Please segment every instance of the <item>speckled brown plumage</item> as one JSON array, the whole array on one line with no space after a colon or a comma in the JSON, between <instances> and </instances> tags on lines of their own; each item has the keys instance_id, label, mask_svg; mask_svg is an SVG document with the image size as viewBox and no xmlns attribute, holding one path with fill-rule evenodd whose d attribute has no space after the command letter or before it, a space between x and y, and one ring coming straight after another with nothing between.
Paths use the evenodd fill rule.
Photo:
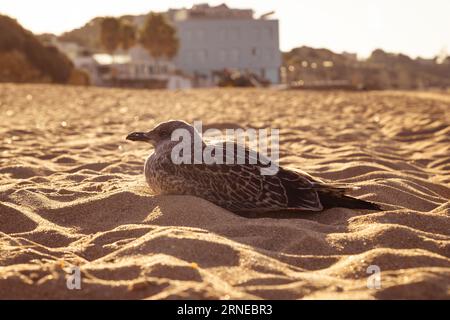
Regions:
<instances>
[{"instance_id":1,"label":"speckled brown plumage","mask_svg":"<svg viewBox=\"0 0 450 320\"><path fill-rule=\"evenodd\" d=\"M245 164L226 164L224 160L222 164L174 164L171 158L172 148L179 142L170 140L171 132L180 126L188 128L195 134L194 128L182 121L171 121L159 125L149 133L132 133L127 138L131 140L147 141L155 145L155 150L149 157L145 163L144 171L147 183L153 192L157 194L191 195L205 199L217 205L234 212L261 212L285 210L318 211L335 206L340 206L352 208L379 209L376 204L350 197L344 195L345 189L327 185L302 172L294 171L280 167L276 175L262 175L260 169L267 166L259 161L255 164L250 164L248 158L254 155L246 148L233 143L234 147L232 151L236 153L239 147L245 149ZM203 148L208 145L204 141ZM219 146L225 148L224 143Z\"/></svg>"}]
</instances>

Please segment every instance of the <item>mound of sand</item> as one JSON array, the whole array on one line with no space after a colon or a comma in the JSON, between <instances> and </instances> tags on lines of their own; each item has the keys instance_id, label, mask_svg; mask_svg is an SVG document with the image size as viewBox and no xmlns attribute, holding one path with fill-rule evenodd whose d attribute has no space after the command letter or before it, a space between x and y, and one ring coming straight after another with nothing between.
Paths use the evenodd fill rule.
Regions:
<instances>
[{"instance_id":1,"label":"mound of sand","mask_svg":"<svg viewBox=\"0 0 450 320\"><path fill-rule=\"evenodd\" d=\"M394 93L283 92L263 90L198 90L185 92L143 91L31 85L0 85L0 298L83 298L149 298L153 299L180 298L272 298L276 299L323 298L448 298L450 294L450 120L449 96L442 94ZM352 195L383 204L387 211L375 212L335 208L321 213L247 218L238 216L201 199L184 196L156 196L148 192L142 173L143 161L150 151L142 145L129 143L123 139L130 131L150 129L156 122L169 119L204 120L209 126L219 128L233 127L280 128L281 164L306 171L322 179L360 186ZM78 266L81 274L81 289L67 289L73 266ZM376 283L367 268L380 270L380 288L367 285Z\"/></svg>"}]
</instances>

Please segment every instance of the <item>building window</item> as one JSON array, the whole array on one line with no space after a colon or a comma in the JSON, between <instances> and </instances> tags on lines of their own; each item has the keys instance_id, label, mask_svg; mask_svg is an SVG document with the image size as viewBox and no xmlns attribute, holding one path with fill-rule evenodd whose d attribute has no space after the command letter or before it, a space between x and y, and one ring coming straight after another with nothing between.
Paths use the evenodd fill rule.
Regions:
<instances>
[{"instance_id":1,"label":"building window","mask_svg":"<svg viewBox=\"0 0 450 320\"><path fill-rule=\"evenodd\" d=\"M237 48L231 50L231 60L234 62L238 62L239 60L239 49L235 49Z\"/></svg>"},{"instance_id":2,"label":"building window","mask_svg":"<svg viewBox=\"0 0 450 320\"><path fill-rule=\"evenodd\" d=\"M205 40L205 31L203 29L199 29L197 30L196 31L196 36L197 40Z\"/></svg>"},{"instance_id":3,"label":"building window","mask_svg":"<svg viewBox=\"0 0 450 320\"><path fill-rule=\"evenodd\" d=\"M192 39L192 32L190 30L186 30L185 32L185 36L188 41L191 41Z\"/></svg>"},{"instance_id":4,"label":"building window","mask_svg":"<svg viewBox=\"0 0 450 320\"><path fill-rule=\"evenodd\" d=\"M256 47L252 47L251 51L252 55L252 56L256 57L257 55L257 48Z\"/></svg>"},{"instance_id":5,"label":"building window","mask_svg":"<svg viewBox=\"0 0 450 320\"><path fill-rule=\"evenodd\" d=\"M267 27L266 30L267 36L269 39L273 39L274 37L274 33L272 27Z\"/></svg>"},{"instance_id":6,"label":"building window","mask_svg":"<svg viewBox=\"0 0 450 320\"><path fill-rule=\"evenodd\" d=\"M237 27L232 27L230 30L230 40L232 40L236 41L240 39L240 29Z\"/></svg>"},{"instance_id":7,"label":"building window","mask_svg":"<svg viewBox=\"0 0 450 320\"><path fill-rule=\"evenodd\" d=\"M194 57L193 58L193 54L192 52L188 52L186 55L186 62L189 63L193 63Z\"/></svg>"},{"instance_id":8,"label":"building window","mask_svg":"<svg viewBox=\"0 0 450 320\"><path fill-rule=\"evenodd\" d=\"M265 60L270 61L274 60L275 56L273 50L269 48L269 49L266 50L265 57L264 56Z\"/></svg>"},{"instance_id":9,"label":"building window","mask_svg":"<svg viewBox=\"0 0 450 320\"><path fill-rule=\"evenodd\" d=\"M260 39L261 33L260 34L260 29L256 27L254 27L252 31L252 40L257 41L261 40Z\"/></svg>"},{"instance_id":10,"label":"building window","mask_svg":"<svg viewBox=\"0 0 450 320\"><path fill-rule=\"evenodd\" d=\"M227 57L225 56L227 56L226 51L225 49L221 49L219 53L219 61L223 63L226 62L227 58L226 60Z\"/></svg>"},{"instance_id":11,"label":"building window","mask_svg":"<svg viewBox=\"0 0 450 320\"><path fill-rule=\"evenodd\" d=\"M198 58L198 60L201 62L205 62L207 59L207 51L205 50L200 50L197 52Z\"/></svg>"},{"instance_id":12,"label":"building window","mask_svg":"<svg viewBox=\"0 0 450 320\"><path fill-rule=\"evenodd\" d=\"M219 32L220 38L223 42L224 41L227 39L227 30L223 28L221 28Z\"/></svg>"}]
</instances>

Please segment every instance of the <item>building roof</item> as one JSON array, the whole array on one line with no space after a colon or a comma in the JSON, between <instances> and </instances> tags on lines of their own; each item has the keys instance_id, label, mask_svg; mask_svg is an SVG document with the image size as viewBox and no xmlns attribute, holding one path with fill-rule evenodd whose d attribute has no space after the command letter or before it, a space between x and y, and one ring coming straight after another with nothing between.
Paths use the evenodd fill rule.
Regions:
<instances>
[{"instance_id":1,"label":"building roof","mask_svg":"<svg viewBox=\"0 0 450 320\"><path fill-rule=\"evenodd\" d=\"M129 55L115 55L105 54L101 53L103 54L94 54L93 57L98 64L102 65L119 64L126 64L130 62L131 60Z\"/></svg>"},{"instance_id":2,"label":"building roof","mask_svg":"<svg viewBox=\"0 0 450 320\"><path fill-rule=\"evenodd\" d=\"M172 9L171 11L175 12L175 20L202 19L221 19L225 18L230 19L253 19L253 9L235 9L229 8L226 4L222 4L217 6L211 6L206 3L200 4L193 5L191 9Z\"/></svg>"}]
</instances>

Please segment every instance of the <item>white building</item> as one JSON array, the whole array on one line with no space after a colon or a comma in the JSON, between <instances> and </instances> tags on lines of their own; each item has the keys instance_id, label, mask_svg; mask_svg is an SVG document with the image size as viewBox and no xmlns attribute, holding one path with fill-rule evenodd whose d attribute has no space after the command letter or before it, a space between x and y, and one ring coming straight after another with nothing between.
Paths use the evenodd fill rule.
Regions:
<instances>
[{"instance_id":1,"label":"white building","mask_svg":"<svg viewBox=\"0 0 450 320\"><path fill-rule=\"evenodd\" d=\"M164 59L154 59L141 45L137 45L125 52L112 55L106 54L95 54L92 56L80 56L73 60L76 67L85 71L89 74L92 84L102 86L114 85L134 87L153 88L182 89L191 88L191 79L188 77L176 71L175 65L172 60Z\"/></svg>"},{"instance_id":2,"label":"white building","mask_svg":"<svg viewBox=\"0 0 450 320\"><path fill-rule=\"evenodd\" d=\"M224 4L212 7L207 4L200 4L188 9L170 9L166 14L176 28L180 44L177 55L173 60L161 59L156 60L148 54L147 50L138 45L125 52L119 52L113 56L106 54L94 54L91 59L81 53L82 49L72 43L56 43L56 45L72 59L77 67L88 72L91 77L91 83L95 85L114 85L151 87L151 81L158 82L165 82L168 88L188 88L192 86L192 79L197 86L206 86L215 85L217 81L216 76L224 71L238 71L242 74L251 73L253 81L266 80L273 84L280 83L281 54L279 47L279 33L278 20L270 19L271 13L266 14L255 20L252 9L231 9ZM134 17L134 22L139 29L145 23L146 15Z\"/></svg>"},{"instance_id":3,"label":"white building","mask_svg":"<svg viewBox=\"0 0 450 320\"><path fill-rule=\"evenodd\" d=\"M176 67L197 76L203 77L212 83L214 72L226 69L253 73L273 83L279 83L279 72L281 65L281 54L279 48L279 39L278 20L267 19L267 14L259 19L253 19L253 10L231 9L224 4L216 7L211 7L205 3L201 5L195 5L190 9L172 9L167 13L176 26L180 43L179 51L175 60Z\"/></svg>"},{"instance_id":4,"label":"white building","mask_svg":"<svg viewBox=\"0 0 450 320\"><path fill-rule=\"evenodd\" d=\"M85 71L89 76L90 84L95 85L101 85L102 81L99 74L99 64L94 58L94 57L89 54L80 54L82 55L75 56L72 60L76 68Z\"/></svg>"},{"instance_id":5,"label":"white building","mask_svg":"<svg viewBox=\"0 0 450 320\"><path fill-rule=\"evenodd\" d=\"M119 74L123 79L138 80L154 80L165 81L167 89L184 89L191 88L191 82L190 78L178 72L174 63L173 60L164 58L154 59L141 45L137 45L128 50L129 62L123 65Z\"/></svg>"}]
</instances>

